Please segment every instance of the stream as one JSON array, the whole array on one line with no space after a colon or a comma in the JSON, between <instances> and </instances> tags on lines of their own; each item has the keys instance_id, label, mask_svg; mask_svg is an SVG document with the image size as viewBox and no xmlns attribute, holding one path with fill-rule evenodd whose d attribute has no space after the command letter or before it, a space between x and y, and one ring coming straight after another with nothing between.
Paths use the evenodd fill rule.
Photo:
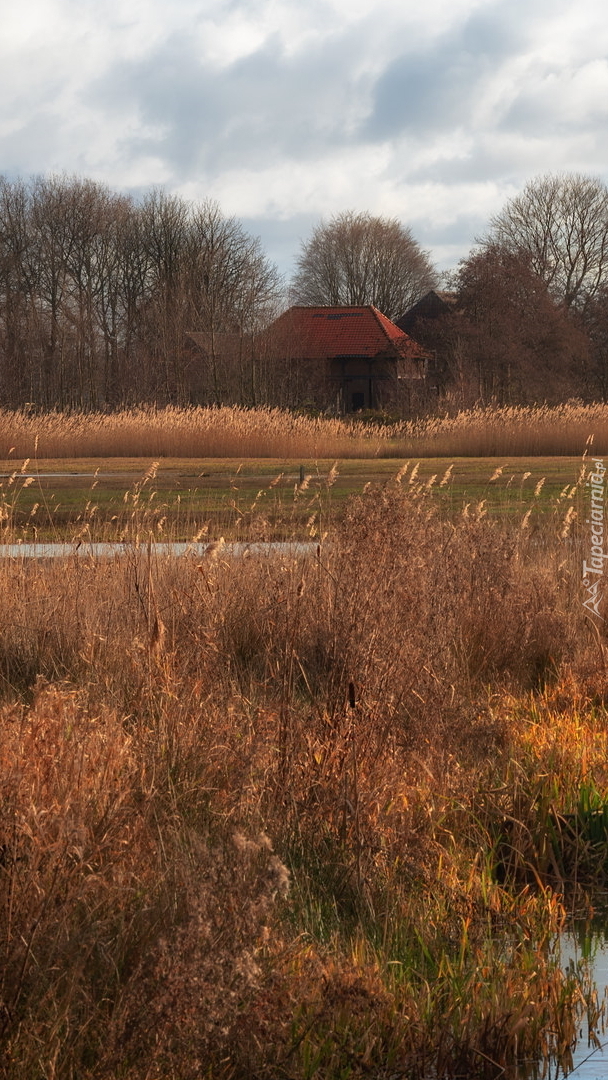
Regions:
<instances>
[{"instance_id":1,"label":"stream","mask_svg":"<svg viewBox=\"0 0 608 1080\"><path fill-rule=\"evenodd\" d=\"M61 543L53 542L0 544L0 559L45 559L77 557L108 558L123 555L129 552L148 553L148 544L144 542L137 545L131 542L100 542L78 541ZM180 557L191 555L202 558L212 550L223 556L241 557L249 555L265 555L276 554L298 556L315 552L317 544L303 541L283 542L227 542L218 547L213 543L175 542L154 542L150 546L151 553L155 556L167 556Z\"/></svg>"}]
</instances>

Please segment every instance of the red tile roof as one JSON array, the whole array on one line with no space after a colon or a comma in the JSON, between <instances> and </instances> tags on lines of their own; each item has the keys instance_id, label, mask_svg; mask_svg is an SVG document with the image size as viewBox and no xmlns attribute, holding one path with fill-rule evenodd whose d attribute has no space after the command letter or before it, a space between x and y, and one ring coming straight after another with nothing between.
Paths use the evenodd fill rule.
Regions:
<instances>
[{"instance_id":1,"label":"red tile roof","mask_svg":"<svg viewBox=\"0 0 608 1080\"><path fill-rule=\"evenodd\" d=\"M318 359L353 356L369 358L379 355L393 355L413 359L425 359L428 355L424 349L374 307L370 306L313 307L293 306L273 323L270 330L274 341L284 343L292 356L304 359Z\"/></svg>"}]
</instances>

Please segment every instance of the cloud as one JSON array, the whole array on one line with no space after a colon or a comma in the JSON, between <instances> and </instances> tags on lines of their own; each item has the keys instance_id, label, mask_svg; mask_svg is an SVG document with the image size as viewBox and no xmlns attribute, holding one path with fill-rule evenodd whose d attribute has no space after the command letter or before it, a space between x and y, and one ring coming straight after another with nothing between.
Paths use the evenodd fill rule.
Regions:
<instances>
[{"instance_id":1,"label":"cloud","mask_svg":"<svg viewBox=\"0 0 608 1080\"><path fill-rule=\"evenodd\" d=\"M0 160L9 174L75 171L137 194L158 183L195 200L215 196L224 210L251 224L283 269L297 256L302 235L318 220L349 208L400 217L443 263L466 251L492 214L533 175L547 170L606 173L604 141L608 108L608 25L602 0L429 0L423 5L406 0L256 0L106 0L29 0L29 4L6 9L0 46Z\"/></svg>"},{"instance_id":2,"label":"cloud","mask_svg":"<svg viewBox=\"0 0 608 1080\"><path fill-rule=\"evenodd\" d=\"M408 43L408 48L390 64L378 80L374 89L372 110L363 129L369 139L382 139L408 132L428 141L435 133L471 127L485 98L485 92L497 68L521 43L521 33L500 8L490 14L486 11L476 12L455 32L443 36L425 48L418 48L415 41Z\"/></svg>"},{"instance_id":3,"label":"cloud","mask_svg":"<svg viewBox=\"0 0 608 1080\"><path fill-rule=\"evenodd\" d=\"M594 58L576 67L570 64L562 67L549 63L538 63L530 66L522 85L505 115L501 125L505 130L514 131L533 136L535 132L549 127L555 135L573 128L594 128L599 141L603 141L602 130L608 119L608 58Z\"/></svg>"},{"instance_id":4,"label":"cloud","mask_svg":"<svg viewBox=\"0 0 608 1080\"><path fill-rule=\"evenodd\" d=\"M222 68L213 67L200 54L196 42L180 31L137 62L118 61L88 87L82 99L87 108L115 116L121 128L124 115L137 116L147 136L134 131L130 148L133 154L143 151L159 153L183 180L202 170L206 176L237 167L265 169L269 163L287 159L297 161L349 144L361 118L363 108L345 73L354 43L342 36L338 53L334 42L321 42L313 54L301 53L295 57L288 56L277 34L266 38L260 46Z\"/></svg>"}]
</instances>

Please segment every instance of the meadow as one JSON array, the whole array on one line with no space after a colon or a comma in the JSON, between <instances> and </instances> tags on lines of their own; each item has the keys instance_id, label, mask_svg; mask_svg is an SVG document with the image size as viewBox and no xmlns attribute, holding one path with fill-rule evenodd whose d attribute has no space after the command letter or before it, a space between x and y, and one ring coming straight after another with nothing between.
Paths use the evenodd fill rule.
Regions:
<instances>
[{"instance_id":1,"label":"meadow","mask_svg":"<svg viewBox=\"0 0 608 1080\"><path fill-rule=\"evenodd\" d=\"M481 488L453 489L457 463L390 462L378 475L333 502L343 461L301 481L297 469L283 492L283 520L299 500L315 499L302 520L312 546L233 560L214 534L205 557L165 558L156 550L159 471L144 464L124 492L125 544L116 559L74 556L59 562L0 559L0 871L1 935L0 1072L10 1080L189 1080L383 1078L533 1078L553 1056L565 1065L583 1019L593 1039L601 1033L604 1013L584 970L562 972L554 943L570 915L589 916L606 890L608 859L608 678L604 630L582 607L581 578L587 504L585 445L566 463L539 462L539 477L489 461L471 464ZM12 513L37 483L24 487L25 434L11 485L2 491ZM5 538L24 534L20 520L4 518ZM84 444L69 443L70 457L84 455ZM38 470L45 418L39 417Z\"/></svg>"},{"instance_id":2,"label":"meadow","mask_svg":"<svg viewBox=\"0 0 608 1080\"><path fill-rule=\"evenodd\" d=\"M344 515L350 499L364 490L381 488L401 474L408 486L423 483L430 493L438 494L443 513L454 514L483 502L487 512L517 522L528 512L560 513L564 497L574 502L582 466L581 458L423 458L399 463L392 459L299 460L287 459L161 459L151 463L136 459L45 459L0 462L0 543L145 540L189 542L193 540L278 541L315 538L329 532Z\"/></svg>"}]
</instances>

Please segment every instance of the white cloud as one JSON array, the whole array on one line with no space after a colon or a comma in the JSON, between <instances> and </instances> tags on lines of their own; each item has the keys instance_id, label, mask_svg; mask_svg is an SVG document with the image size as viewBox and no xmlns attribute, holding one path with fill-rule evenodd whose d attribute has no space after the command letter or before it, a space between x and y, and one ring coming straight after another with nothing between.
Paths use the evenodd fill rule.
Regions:
<instances>
[{"instance_id":1,"label":"white cloud","mask_svg":"<svg viewBox=\"0 0 608 1080\"><path fill-rule=\"evenodd\" d=\"M607 176L604 145L608 104L608 22L602 0L455 0L308 0L129 0L31 0L4 12L0 52L0 162L7 173L81 172L121 189L141 190L159 182L194 199L215 196L226 211L263 226L284 263L291 236L295 256L303 225L350 207L401 217L443 259L463 253L503 201L536 172L574 170Z\"/></svg>"}]
</instances>

